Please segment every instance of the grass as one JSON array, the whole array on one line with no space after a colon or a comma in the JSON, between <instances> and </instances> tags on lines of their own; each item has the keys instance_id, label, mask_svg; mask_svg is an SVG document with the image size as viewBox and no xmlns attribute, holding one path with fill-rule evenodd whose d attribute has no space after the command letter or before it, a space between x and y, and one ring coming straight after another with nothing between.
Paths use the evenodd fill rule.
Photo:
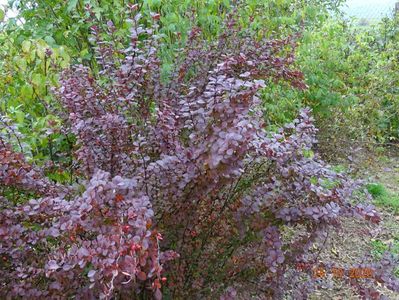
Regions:
<instances>
[{"instance_id":1,"label":"grass","mask_svg":"<svg viewBox=\"0 0 399 300\"><path fill-rule=\"evenodd\" d=\"M375 204L381 207L387 208L392 211L396 214L399 214L399 196L395 195L388 191L387 190L382 184L378 183L367 184L367 189L369 193L373 196Z\"/></svg>"},{"instance_id":2,"label":"grass","mask_svg":"<svg viewBox=\"0 0 399 300\"><path fill-rule=\"evenodd\" d=\"M388 251L394 254L399 254L399 239L394 239L388 242L384 242L380 240L376 239L378 240L372 240L370 244L372 248L371 253L374 257L379 258L383 257L384 252Z\"/></svg>"},{"instance_id":3,"label":"grass","mask_svg":"<svg viewBox=\"0 0 399 300\"><path fill-rule=\"evenodd\" d=\"M384 243L383 241L376 239L378 240L372 240L370 244L372 249L371 253L375 259L381 259L383 255L386 251L390 252L395 255L399 255L399 235L398 237ZM399 267L396 267L394 271L394 275L399 278Z\"/></svg>"}]
</instances>

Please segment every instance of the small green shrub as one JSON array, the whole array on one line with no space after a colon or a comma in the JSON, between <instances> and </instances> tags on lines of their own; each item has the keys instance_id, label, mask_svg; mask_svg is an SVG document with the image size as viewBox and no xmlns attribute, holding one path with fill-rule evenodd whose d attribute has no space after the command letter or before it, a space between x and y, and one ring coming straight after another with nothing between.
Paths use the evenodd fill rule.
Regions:
<instances>
[{"instance_id":1,"label":"small green shrub","mask_svg":"<svg viewBox=\"0 0 399 300\"><path fill-rule=\"evenodd\" d=\"M371 253L375 258L381 258L384 252L388 250L388 246L385 244L380 240L372 240L370 244L372 248Z\"/></svg>"},{"instance_id":2,"label":"small green shrub","mask_svg":"<svg viewBox=\"0 0 399 300\"><path fill-rule=\"evenodd\" d=\"M385 207L391 210L396 213L399 213L399 196L389 193L383 185L378 183L371 183L373 184L368 184L367 187L368 192L372 195L375 200L375 204L382 207Z\"/></svg>"},{"instance_id":3,"label":"small green shrub","mask_svg":"<svg viewBox=\"0 0 399 300\"><path fill-rule=\"evenodd\" d=\"M374 258L378 259L382 258L383 255L387 250L395 255L399 255L399 236L398 236L394 238L393 242L384 242L380 240L372 240L370 244L372 248L371 253L372 254ZM396 277L399 277L399 267L397 267L394 273Z\"/></svg>"},{"instance_id":4,"label":"small green shrub","mask_svg":"<svg viewBox=\"0 0 399 300\"><path fill-rule=\"evenodd\" d=\"M379 198L377 197L387 196L387 192L385 188L382 184L376 183L370 183L372 184L368 184L367 187L368 192L374 197L372 198Z\"/></svg>"}]
</instances>

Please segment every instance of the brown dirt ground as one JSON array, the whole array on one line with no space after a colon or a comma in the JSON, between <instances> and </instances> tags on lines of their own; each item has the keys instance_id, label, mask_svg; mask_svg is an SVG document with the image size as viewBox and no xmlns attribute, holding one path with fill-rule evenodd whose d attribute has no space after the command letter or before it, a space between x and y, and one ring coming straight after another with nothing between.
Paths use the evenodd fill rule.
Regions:
<instances>
[{"instance_id":1,"label":"brown dirt ground","mask_svg":"<svg viewBox=\"0 0 399 300\"><path fill-rule=\"evenodd\" d=\"M363 220L355 220L351 219L343 220L343 232L332 232L328 240L328 246L321 256L321 260L332 261L341 266L348 266L360 263L365 254L369 253L372 249L370 243L374 238L387 243L395 237L399 237L399 215L396 215L382 207L378 207L378 211L381 213L382 223L375 225ZM399 156L384 157L377 160L373 160L363 161L363 164L357 168L357 177L365 178L371 182L378 182L384 185L389 192L399 195ZM342 280L337 278L333 280L335 285L315 292L310 298L312 300L344 300L361 299L354 295L350 287L344 284ZM376 284L379 291L390 299L399 300L399 294L390 291Z\"/></svg>"},{"instance_id":2,"label":"brown dirt ground","mask_svg":"<svg viewBox=\"0 0 399 300\"><path fill-rule=\"evenodd\" d=\"M370 243L373 239L377 239L383 242L388 242L399 235L399 215L396 215L384 208L379 207L378 210L381 214L382 221L377 225L361 219L347 219L343 220L342 231L331 232L326 242L327 246L319 256L319 262L333 262L346 270L357 263L361 263L366 254L370 254L372 248ZM364 158L359 161L347 165L351 172L358 178L363 178L371 182L378 182L383 184L389 192L399 194L399 155L388 157L384 156L381 158ZM332 274L327 273L328 282L332 283L324 286L310 296L309 300L351 300L360 299L342 279L333 277ZM248 299L267 300L264 296L260 295L249 286L245 288L237 286L237 290L241 290L238 296L239 299ZM393 292L376 283L378 290L390 299L395 300L399 300L399 294ZM292 298L286 298L288 299L297 300Z\"/></svg>"}]
</instances>

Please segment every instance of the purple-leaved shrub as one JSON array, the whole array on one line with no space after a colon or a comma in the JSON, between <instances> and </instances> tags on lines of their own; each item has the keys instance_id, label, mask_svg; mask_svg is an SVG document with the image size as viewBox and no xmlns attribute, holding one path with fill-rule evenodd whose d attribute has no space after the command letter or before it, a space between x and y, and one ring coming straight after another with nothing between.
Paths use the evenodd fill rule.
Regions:
<instances>
[{"instance_id":1,"label":"purple-leaved shrub","mask_svg":"<svg viewBox=\"0 0 399 300\"><path fill-rule=\"evenodd\" d=\"M279 299L289 294L296 299L304 299L318 285L309 274L297 271L295 267L298 263L317 263L318 254L311 251L312 246L325 238L330 228L340 228L340 217L363 217L375 223L380 219L372 206L351 204L350 200L360 185L344 175L335 173L311 151L316 131L309 109L301 110L296 120L278 132L269 132L262 120L262 108L258 93L271 80L286 80L297 88L306 88L302 73L293 69L295 37L279 40L270 40L238 27L233 16L227 18L224 30L216 43L202 41L199 28L193 28L185 46L176 53L175 65L167 80L161 80L161 63L158 53L163 41L157 32L158 15L153 15L153 26L146 26L136 6L132 6L132 26L129 46L120 50L118 39L113 36L113 24L92 26L92 35L100 71L95 73L85 66L74 66L62 74L59 88L54 91L64 109L58 113L64 120L64 131L76 135L74 178L78 184L65 186L48 181L40 169L25 162L23 155L15 152L2 140L0 151L0 188L2 192L0 216L0 276L4 279L0 285L0 297L25 298L133 299L150 294L158 300L166 293L176 299L201 298L218 295L228 300L239 294L233 285L257 282L266 298ZM370 287L351 282L364 299L378 299L379 293ZM397 291L399 284L375 265L378 281ZM306 229L287 240L282 236L285 229L300 227ZM26 201L14 201L15 191L24 197ZM113 38L104 40L102 30Z\"/></svg>"}]
</instances>

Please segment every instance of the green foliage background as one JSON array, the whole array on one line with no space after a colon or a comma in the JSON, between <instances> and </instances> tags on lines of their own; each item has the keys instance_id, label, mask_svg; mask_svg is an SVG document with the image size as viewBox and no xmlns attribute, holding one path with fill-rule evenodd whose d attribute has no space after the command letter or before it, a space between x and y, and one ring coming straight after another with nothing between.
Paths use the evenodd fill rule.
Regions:
<instances>
[{"instance_id":1,"label":"green foliage background","mask_svg":"<svg viewBox=\"0 0 399 300\"><path fill-rule=\"evenodd\" d=\"M272 83L263 91L264 111L265 120L270 127L276 128L293 119L300 107L309 106L314 110L320 132L321 148L326 152L334 152L336 148L345 150L346 145L359 142L396 142L399 136L398 50L399 46L398 18L386 19L372 27L359 27L353 22L345 20L338 9L342 1L322 0L247 0L243 1L221 0L146 0L137 2L146 18L150 18L153 11L161 15L159 32L163 35L165 46L160 51L165 76L170 71L176 48L186 41L189 29L195 25L202 28L204 39L212 40L221 29L221 23L225 15L237 7L242 25L257 31L264 31L272 37L282 37L299 33L296 55L298 68L304 72L308 89L301 91ZM127 6L135 1L114 0L28 1L9 1L9 6L18 10L18 16L1 22L0 43L0 111L3 116L2 121L16 124L16 132L20 133L18 142L14 140L15 146L21 146L24 153L39 165L49 158L53 161L68 161L67 153L73 146L73 137L65 137L60 130L59 122L51 112L58 105L51 92L51 88L57 85L60 71L71 64L83 64L91 67L94 74L98 71L90 38L90 27L94 21L104 23L111 20L116 27L116 33L111 38L126 44L130 26ZM85 6L90 6L94 15L90 16ZM46 49L51 49L51 57L46 56Z\"/></svg>"}]
</instances>

